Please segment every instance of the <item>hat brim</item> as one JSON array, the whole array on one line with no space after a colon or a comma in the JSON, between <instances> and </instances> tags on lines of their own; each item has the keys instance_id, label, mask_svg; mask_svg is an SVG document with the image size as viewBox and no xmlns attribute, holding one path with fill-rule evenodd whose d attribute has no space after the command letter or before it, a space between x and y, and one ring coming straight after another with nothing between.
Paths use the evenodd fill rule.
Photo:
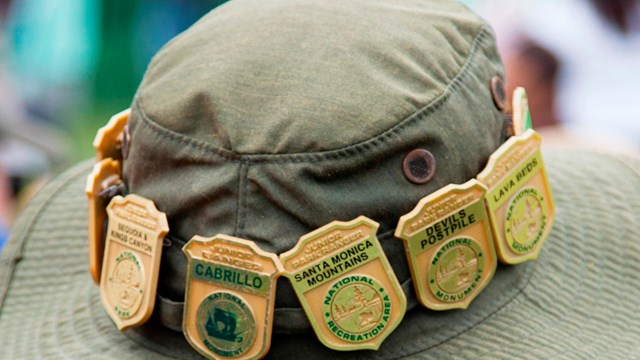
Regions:
<instances>
[{"instance_id":1,"label":"hat brim","mask_svg":"<svg viewBox=\"0 0 640 360\"><path fill-rule=\"evenodd\" d=\"M554 228L538 260L515 266L499 266L493 280L467 310L436 312L417 307L407 313L401 324L376 353L369 351L337 353L322 346L313 334L274 334L269 357L337 358L341 357L392 358L410 357L447 358L626 358L637 356L640 349L639 273L640 265L640 160L592 152L566 151L544 154L556 204L557 215ZM105 313L100 302L98 287L93 284L88 272L87 213L84 183L93 163L85 162L63 173L43 189L23 212L14 226L10 242L0 256L0 358L171 358L197 357L184 340L181 333L158 327L151 342L148 335L129 330L129 334L119 333Z\"/></svg>"}]
</instances>

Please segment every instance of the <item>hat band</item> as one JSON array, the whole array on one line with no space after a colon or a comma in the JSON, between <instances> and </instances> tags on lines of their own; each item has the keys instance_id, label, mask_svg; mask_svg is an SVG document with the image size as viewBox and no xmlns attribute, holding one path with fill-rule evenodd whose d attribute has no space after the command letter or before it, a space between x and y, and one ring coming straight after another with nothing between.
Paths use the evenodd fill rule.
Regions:
<instances>
[{"instance_id":1,"label":"hat band","mask_svg":"<svg viewBox=\"0 0 640 360\"><path fill-rule=\"evenodd\" d=\"M89 201L91 272L95 282L101 282L102 302L119 329L141 325L154 313L164 326L176 331L183 330L190 343L200 352L223 351L208 341L203 331L209 332L210 339L241 339L232 334L200 324L215 318L234 329L238 326L258 329L264 316L266 333L256 330L250 334L269 344L273 316L280 324L294 325L284 331L300 330L293 324L304 323L302 313L284 309L274 309L275 282L280 273L289 278L302 304L307 318L324 344L338 350L369 348L376 349L403 317L411 283L400 286L377 240L377 223L362 216L347 223L335 221L302 237L295 247L277 257L259 250L251 241L219 235L209 239L194 237L183 249L188 257L186 302L177 302L156 294L163 240L169 231L165 215L156 208L152 201L133 194L120 196L125 190L121 176L121 152L128 142L126 126L128 112L115 115L106 127L100 130L95 143L99 160L88 179L87 190ZM395 236L403 240L418 302L433 310L466 308L493 277L498 259L503 263L516 264L536 258L553 224L554 207L540 150L540 137L533 129L514 128L514 135L492 154L486 167L477 177L461 185L448 185L420 200L415 209L400 218ZM358 317L359 327L340 323L351 311L353 298L366 305ZM260 307L263 300L248 301L245 292L262 297L268 306L256 317L242 309ZM219 250L188 253L193 246ZM269 274L263 271L270 261L275 266ZM189 289L203 287L196 296ZM261 258L267 259L263 265L253 261ZM245 319L238 325L238 315ZM233 351L250 351L244 347ZM301 321L291 321L292 315Z\"/></svg>"}]
</instances>

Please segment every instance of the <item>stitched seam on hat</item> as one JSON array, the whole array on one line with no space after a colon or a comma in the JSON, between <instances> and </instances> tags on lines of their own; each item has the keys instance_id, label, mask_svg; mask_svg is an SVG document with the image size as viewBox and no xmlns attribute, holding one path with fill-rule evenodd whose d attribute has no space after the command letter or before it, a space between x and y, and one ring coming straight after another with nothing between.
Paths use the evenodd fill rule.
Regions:
<instances>
[{"instance_id":1,"label":"stitched seam on hat","mask_svg":"<svg viewBox=\"0 0 640 360\"><path fill-rule=\"evenodd\" d=\"M234 233L236 237L242 237L244 230L245 225L246 207L247 197L248 179L247 181L249 163L242 161L239 168L238 175L238 193L236 209L236 219Z\"/></svg>"},{"instance_id":2,"label":"stitched seam on hat","mask_svg":"<svg viewBox=\"0 0 640 360\"><path fill-rule=\"evenodd\" d=\"M445 87L444 91L430 102L392 127L366 140L340 148L308 153L290 153L276 154L262 153L240 154L188 136L164 127L152 120L146 113L139 97L135 98L133 106L138 108L143 123L161 137L183 143L202 151L217 156L223 160L232 162L243 161L254 163L314 163L351 157L358 153L363 153L372 148L391 142L396 139L397 133L435 111L449 99L453 91L459 88L463 78L468 75L468 71L472 66L472 59L477 55L491 33L486 26L481 26L479 31L473 38L467 58L458 71Z\"/></svg>"},{"instance_id":3,"label":"stitched seam on hat","mask_svg":"<svg viewBox=\"0 0 640 360\"><path fill-rule=\"evenodd\" d=\"M85 166L78 166L77 170L73 173L69 174L69 178L54 189L51 189L49 193L42 202L40 207L37 212L33 214L28 219L23 219L20 221L28 221L29 225L27 229L20 238L14 239L7 244L12 248L5 248L2 255L8 254L8 250L11 250L10 256L1 258L0 269L6 266L7 272L0 273L0 314L2 313L3 305L5 299L17 264L22 258L22 253L25 241L31 234L38 220L49 206L52 200L62 191L68 187L75 180L77 176L82 174L86 171Z\"/></svg>"}]
</instances>

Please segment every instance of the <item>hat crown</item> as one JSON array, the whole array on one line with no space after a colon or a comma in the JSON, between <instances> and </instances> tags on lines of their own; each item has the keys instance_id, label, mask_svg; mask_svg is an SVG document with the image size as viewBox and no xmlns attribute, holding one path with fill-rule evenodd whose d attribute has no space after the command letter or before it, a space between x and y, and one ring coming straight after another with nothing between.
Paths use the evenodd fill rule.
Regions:
<instances>
[{"instance_id":1,"label":"hat crown","mask_svg":"<svg viewBox=\"0 0 640 360\"><path fill-rule=\"evenodd\" d=\"M348 1L270 1L240 0L222 6L209 14L171 42L154 58L139 89L136 100L141 110L154 122L170 130L238 154L289 154L335 150L366 141L391 129L442 95L466 65L474 42L485 24L455 1Z\"/></svg>"}]
</instances>

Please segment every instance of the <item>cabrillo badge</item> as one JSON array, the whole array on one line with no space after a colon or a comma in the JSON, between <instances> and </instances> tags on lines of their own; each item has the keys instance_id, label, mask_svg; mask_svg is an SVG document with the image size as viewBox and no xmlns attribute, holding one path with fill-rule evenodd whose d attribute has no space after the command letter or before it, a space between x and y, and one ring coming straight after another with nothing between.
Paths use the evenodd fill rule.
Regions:
<instances>
[{"instance_id":1,"label":"cabrillo badge","mask_svg":"<svg viewBox=\"0 0 640 360\"><path fill-rule=\"evenodd\" d=\"M109 220L107 231L105 252L104 256L100 286L102 303L108 314L120 330L144 323L152 314L156 298L156 293L163 239L169 230L165 214L157 210L153 202L135 194L130 194L124 198L119 196L114 197L107 208Z\"/></svg>"},{"instance_id":2,"label":"cabrillo badge","mask_svg":"<svg viewBox=\"0 0 640 360\"><path fill-rule=\"evenodd\" d=\"M282 267L276 255L262 251L253 242L224 235L218 235L212 238L204 238L196 235L182 248L188 258L187 285L183 319L183 331L190 344L204 356L214 359L229 359L233 358L252 359L263 357L269 351L274 308L276 281L283 271Z\"/></svg>"},{"instance_id":3,"label":"cabrillo badge","mask_svg":"<svg viewBox=\"0 0 640 360\"><path fill-rule=\"evenodd\" d=\"M541 137L534 131L529 129L519 136L513 136L491 155L486 168L476 178L488 188L486 202L491 219L497 254L502 262L510 264L517 264L537 257L551 229L555 214L552 196L540 150Z\"/></svg>"},{"instance_id":4,"label":"cabrillo badge","mask_svg":"<svg viewBox=\"0 0 640 360\"><path fill-rule=\"evenodd\" d=\"M128 121L128 118L130 114L130 109L127 109L111 117L108 123L103 127L99 129L94 140L93 145L96 151L97 159L100 160L108 158L112 158L116 160L122 159L122 155L121 149L123 145L123 141L126 141L125 137L124 129Z\"/></svg>"},{"instance_id":5,"label":"cabrillo badge","mask_svg":"<svg viewBox=\"0 0 640 360\"><path fill-rule=\"evenodd\" d=\"M415 209L400 218L395 236L403 239L408 260L418 298L423 305L434 310L443 310L457 308L467 308L470 303L490 281L495 271L497 263L489 221L484 203L485 188L477 180L473 179L462 185L449 185L421 199Z\"/></svg>"},{"instance_id":6,"label":"cabrillo badge","mask_svg":"<svg viewBox=\"0 0 640 360\"><path fill-rule=\"evenodd\" d=\"M406 298L375 235L379 224L363 216L348 222L332 222L302 237L294 248L280 256L289 279L319 339L328 347L337 350L378 349L383 340L393 331L403 318L406 306Z\"/></svg>"},{"instance_id":7,"label":"cabrillo badge","mask_svg":"<svg viewBox=\"0 0 640 360\"><path fill-rule=\"evenodd\" d=\"M88 176L85 189L88 199L89 240L90 266L90 273L94 282L99 285L105 244L104 233L104 225L107 217L106 208L107 207L106 200L99 193L110 187L121 183L121 163L110 158L106 158L95 164L92 171Z\"/></svg>"}]
</instances>

